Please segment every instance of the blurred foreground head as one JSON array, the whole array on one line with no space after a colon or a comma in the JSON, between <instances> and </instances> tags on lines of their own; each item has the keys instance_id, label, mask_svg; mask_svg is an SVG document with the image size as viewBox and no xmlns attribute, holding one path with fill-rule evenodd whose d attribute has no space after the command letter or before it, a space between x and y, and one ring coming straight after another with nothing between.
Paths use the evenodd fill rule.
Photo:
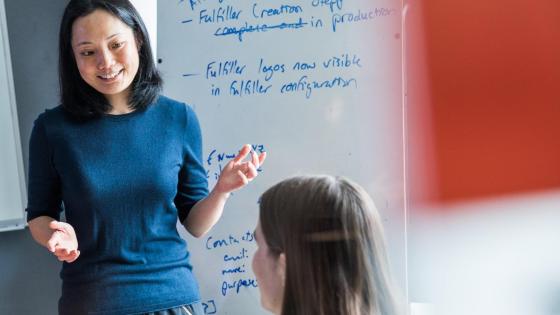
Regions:
<instances>
[{"instance_id":1,"label":"blurred foreground head","mask_svg":"<svg viewBox=\"0 0 560 315\"><path fill-rule=\"evenodd\" d=\"M263 306L277 314L299 315L303 314L338 315L342 314L351 315L363 314L386 315L398 314L391 278L389 272L383 231L379 214L370 198L362 187L345 178L328 176L300 176L285 180L268 189L260 198L260 221L256 231L258 249L253 260L253 268L258 281Z\"/></svg>"}]
</instances>

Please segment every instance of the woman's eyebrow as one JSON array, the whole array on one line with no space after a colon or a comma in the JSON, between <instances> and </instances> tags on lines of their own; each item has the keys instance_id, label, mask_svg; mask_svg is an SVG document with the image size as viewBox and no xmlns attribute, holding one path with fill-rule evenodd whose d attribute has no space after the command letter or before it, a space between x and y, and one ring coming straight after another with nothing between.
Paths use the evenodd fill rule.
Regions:
<instances>
[{"instance_id":1,"label":"woman's eyebrow","mask_svg":"<svg viewBox=\"0 0 560 315\"><path fill-rule=\"evenodd\" d=\"M93 44L92 42L88 41L83 41L74 46L76 47L83 46L81 45ZM117 33L113 34L107 37L106 40L109 40L114 37L121 34L122 33Z\"/></svg>"}]
</instances>

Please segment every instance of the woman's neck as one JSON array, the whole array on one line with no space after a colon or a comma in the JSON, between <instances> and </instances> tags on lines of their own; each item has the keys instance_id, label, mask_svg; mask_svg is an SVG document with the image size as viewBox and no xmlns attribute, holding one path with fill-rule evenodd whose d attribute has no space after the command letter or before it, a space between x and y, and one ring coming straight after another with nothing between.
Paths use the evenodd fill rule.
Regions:
<instances>
[{"instance_id":1,"label":"woman's neck","mask_svg":"<svg viewBox=\"0 0 560 315\"><path fill-rule=\"evenodd\" d=\"M126 114L131 112L134 110L129 106L128 102L128 98L127 95L122 95L125 93L117 95L106 96L111 106L111 108L107 114L116 115Z\"/></svg>"}]
</instances>

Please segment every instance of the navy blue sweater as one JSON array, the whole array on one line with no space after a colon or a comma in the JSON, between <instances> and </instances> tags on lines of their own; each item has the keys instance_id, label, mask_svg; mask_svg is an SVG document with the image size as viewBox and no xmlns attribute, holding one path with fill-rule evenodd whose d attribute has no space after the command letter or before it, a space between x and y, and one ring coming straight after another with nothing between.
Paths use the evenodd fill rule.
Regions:
<instances>
[{"instance_id":1,"label":"navy blue sweater","mask_svg":"<svg viewBox=\"0 0 560 315\"><path fill-rule=\"evenodd\" d=\"M161 96L156 103L144 110L122 115L108 115L84 122L75 121L59 106L40 115L35 122L30 141L28 221L40 216L49 216L58 220L63 208L67 222L75 228L81 255L74 263L63 263L61 274L63 285L59 308L60 314L128 314L153 311L199 301L198 286L193 276L185 241L179 235L176 227L177 217L183 222L193 205L208 194L207 176L202 164L202 148L200 128L195 114L189 106Z\"/></svg>"}]
</instances>

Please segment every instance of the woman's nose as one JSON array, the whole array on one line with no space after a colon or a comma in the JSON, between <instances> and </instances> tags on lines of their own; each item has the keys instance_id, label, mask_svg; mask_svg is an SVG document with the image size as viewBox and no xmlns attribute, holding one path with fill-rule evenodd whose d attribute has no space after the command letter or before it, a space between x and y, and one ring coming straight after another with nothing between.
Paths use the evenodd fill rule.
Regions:
<instances>
[{"instance_id":1,"label":"woman's nose","mask_svg":"<svg viewBox=\"0 0 560 315\"><path fill-rule=\"evenodd\" d=\"M98 69L102 70L109 69L112 67L115 62L112 54L110 50L106 49L102 49L97 56L98 58L97 63Z\"/></svg>"}]
</instances>

